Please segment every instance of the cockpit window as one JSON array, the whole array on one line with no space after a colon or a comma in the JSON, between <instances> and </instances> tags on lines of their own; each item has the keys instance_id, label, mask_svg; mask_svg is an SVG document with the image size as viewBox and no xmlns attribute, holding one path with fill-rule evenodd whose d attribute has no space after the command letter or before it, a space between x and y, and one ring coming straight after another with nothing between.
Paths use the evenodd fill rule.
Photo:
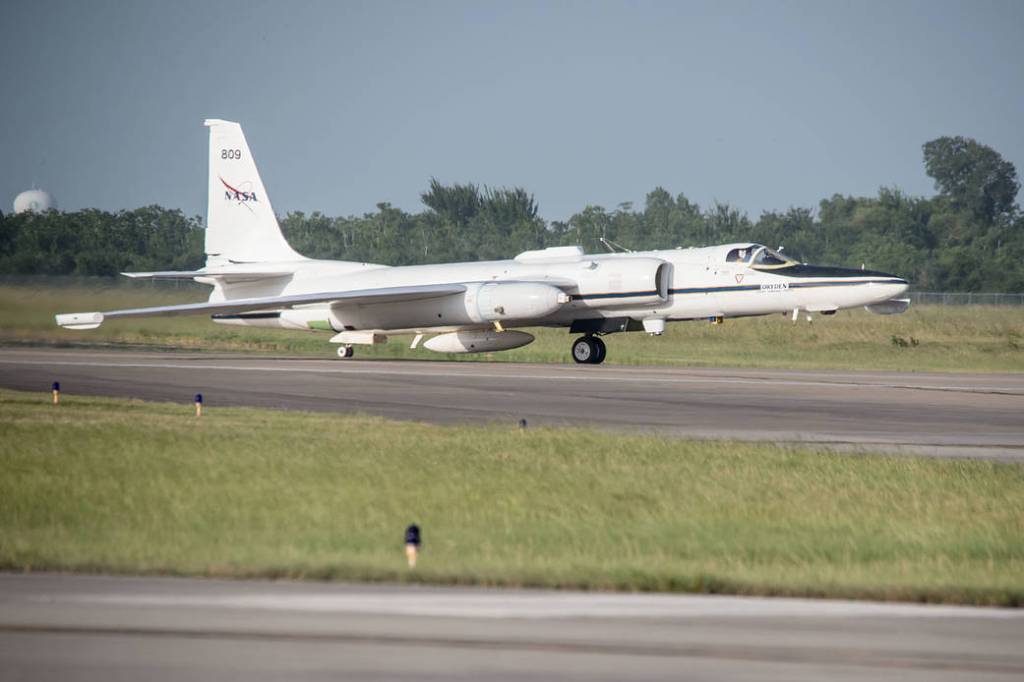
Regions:
<instances>
[{"instance_id":1,"label":"cockpit window","mask_svg":"<svg viewBox=\"0 0 1024 682\"><path fill-rule=\"evenodd\" d=\"M746 263L750 268L771 269L793 264L794 261L769 248L759 244L753 244L749 246L740 247L730 250L726 256L725 261L731 263Z\"/></svg>"},{"instance_id":2,"label":"cockpit window","mask_svg":"<svg viewBox=\"0 0 1024 682\"><path fill-rule=\"evenodd\" d=\"M726 262L746 262L752 252L752 248L748 247L732 249L727 255Z\"/></svg>"},{"instance_id":3,"label":"cockpit window","mask_svg":"<svg viewBox=\"0 0 1024 682\"><path fill-rule=\"evenodd\" d=\"M780 254L766 247L762 247L756 253L751 263L751 267L772 268L786 265L790 263L788 259Z\"/></svg>"}]
</instances>

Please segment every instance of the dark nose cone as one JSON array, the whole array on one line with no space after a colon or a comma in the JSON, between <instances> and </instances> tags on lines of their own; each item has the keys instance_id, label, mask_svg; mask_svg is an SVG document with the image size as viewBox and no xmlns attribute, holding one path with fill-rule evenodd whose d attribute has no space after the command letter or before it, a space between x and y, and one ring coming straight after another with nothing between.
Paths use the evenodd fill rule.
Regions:
<instances>
[{"instance_id":1,"label":"dark nose cone","mask_svg":"<svg viewBox=\"0 0 1024 682\"><path fill-rule=\"evenodd\" d=\"M796 264L787 267L770 270L772 274L792 277L833 279L850 278L861 278L868 277L891 280L895 284L907 284L906 280L896 275L879 271L801 264Z\"/></svg>"}]
</instances>

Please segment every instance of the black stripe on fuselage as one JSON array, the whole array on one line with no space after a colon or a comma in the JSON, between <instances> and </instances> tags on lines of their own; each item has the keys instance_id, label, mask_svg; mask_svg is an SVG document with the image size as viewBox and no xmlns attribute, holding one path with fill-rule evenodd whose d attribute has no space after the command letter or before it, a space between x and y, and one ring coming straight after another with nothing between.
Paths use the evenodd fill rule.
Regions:
<instances>
[{"instance_id":1,"label":"black stripe on fuselage","mask_svg":"<svg viewBox=\"0 0 1024 682\"><path fill-rule=\"evenodd\" d=\"M907 284L906 280L887 275L890 279L864 279L852 280L848 279L825 281L795 282L786 282L787 288L779 291L798 288L811 288L833 286L853 286L869 284ZM670 295L747 291L761 291L763 283L752 284L668 289ZM657 295L657 291L638 291L636 292L622 292L574 295L572 300L600 300L637 297L645 297ZM847 269L846 273L857 273L856 277L864 277L863 271ZM765 283L767 290L771 291L771 283Z\"/></svg>"},{"instance_id":2,"label":"black stripe on fuselage","mask_svg":"<svg viewBox=\"0 0 1024 682\"><path fill-rule=\"evenodd\" d=\"M281 314L280 310L275 312L257 312L247 313L225 314L215 314L211 315L212 319L241 319L245 320L254 319L275 319L280 318Z\"/></svg>"},{"instance_id":3,"label":"black stripe on fuselage","mask_svg":"<svg viewBox=\"0 0 1024 682\"><path fill-rule=\"evenodd\" d=\"M742 291L760 291L764 286L767 291L784 291L789 289L837 286L852 286L870 284L906 284L905 280L897 278L893 279L847 280L815 281L804 282L762 283L743 285L731 285L714 287L669 289L671 294L711 293ZM772 284L785 284L787 289L772 289Z\"/></svg>"},{"instance_id":4,"label":"black stripe on fuselage","mask_svg":"<svg viewBox=\"0 0 1024 682\"><path fill-rule=\"evenodd\" d=\"M649 291L619 292L573 295L573 300L609 299L624 298L642 297L659 296L658 290L651 290Z\"/></svg>"},{"instance_id":5,"label":"black stripe on fuselage","mask_svg":"<svg viewBox=\"0 0 1024 682\"><path fill-rule=\"evenodd\" d=\"M888 280L835 280L827 282L785 282L786 289L780 289L776 291L785 291L789 289L808 289L816 287L855 287L860 285L877 284L906 284L906 280L902 280L893 275L887 275L893 278ZM760 283L747 285L729 285L718 287L691 287L669 290L669 294L715 294L723 292L740 291L760 291L763 285ZM629 291L604 294L576 294L571 299L575 301L587 301L620 298L638 298L642 296L657 296L657 291ZM779 283L763 283L766 287L766 291L773 291L770 285ZM864 276L861 270L847 270L847 272L856 272L858 276Z\"/></svg>"}]
</instances>

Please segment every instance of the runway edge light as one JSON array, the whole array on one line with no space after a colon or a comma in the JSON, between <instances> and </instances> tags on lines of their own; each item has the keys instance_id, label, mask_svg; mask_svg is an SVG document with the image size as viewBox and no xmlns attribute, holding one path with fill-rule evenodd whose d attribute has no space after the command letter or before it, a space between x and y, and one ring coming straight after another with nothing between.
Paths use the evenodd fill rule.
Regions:
<instances>
[{"instance_id":1,"label":"runway edge light","mask_svg":"<svg viewBox=\"0 0 1024 682\"><path fill-rule=\"evenodd\" d=\"M196 415L196 417L201 417L202 411L203 397L201 393L196 393L194 400Z\"/></svg>"},{"instance_id":2,"label":"runway edge light","mask_svg":"<svg viewBox=\"0 0 1024 682\"><path fill-rule=\"evenodd\" d=\"M415 568L418 557L418 553L421 543L421 532L419 526L415 524L410 524L405 531L405 543L406 553L409 569Z\"/></svg>"},{"instance_id":3,"label":"runway edge light","mask_svg":"<svg viewBox=\"0 0 1024 682\"><path fill-rule=\"evenodd\" d=\"M60 382L54 381L51 388L52 392L52 396L53 404L55 405L59 404L60 394Z\"/></svg>"}]
</instances>

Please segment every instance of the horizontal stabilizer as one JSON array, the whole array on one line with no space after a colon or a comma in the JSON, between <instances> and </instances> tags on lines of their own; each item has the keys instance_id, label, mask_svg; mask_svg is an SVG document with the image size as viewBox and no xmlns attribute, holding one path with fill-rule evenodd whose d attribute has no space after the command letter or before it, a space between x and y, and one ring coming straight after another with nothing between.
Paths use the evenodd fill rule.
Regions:
<instances>
[{"instance_id":1,"label":"horizontal stabilizer","mask_svg":"<svg viewBox=\"0 0 1024 682\"><path fill-rule=\"evenodd\" d=\"M62 314L56 316L57 325L70 329L94 329L107 319L160 316L177 316L181 315L238 313L257 310L274 310L319 303L369 304L416 301L464 293L467 286L460 284L438 284L343 291L254 298L120 310L116 311Z\"/></svg>"},{"instance_id":2,"label":"horizontal stabilizer","mask_svg":"<svg viewBox=\"0 0 1024 682\"><path fill-rule=\"evenodd\" d=\"M229 283L236 281L246 281L287 277L292 275L293 271L279 271L275 272L261 271L250 271L212 270L203 269L194 271L167 271L145 272L123 272L122 275L135 280L190 280L200 277L217 278Z\"/></svg>"}]
</instances>

